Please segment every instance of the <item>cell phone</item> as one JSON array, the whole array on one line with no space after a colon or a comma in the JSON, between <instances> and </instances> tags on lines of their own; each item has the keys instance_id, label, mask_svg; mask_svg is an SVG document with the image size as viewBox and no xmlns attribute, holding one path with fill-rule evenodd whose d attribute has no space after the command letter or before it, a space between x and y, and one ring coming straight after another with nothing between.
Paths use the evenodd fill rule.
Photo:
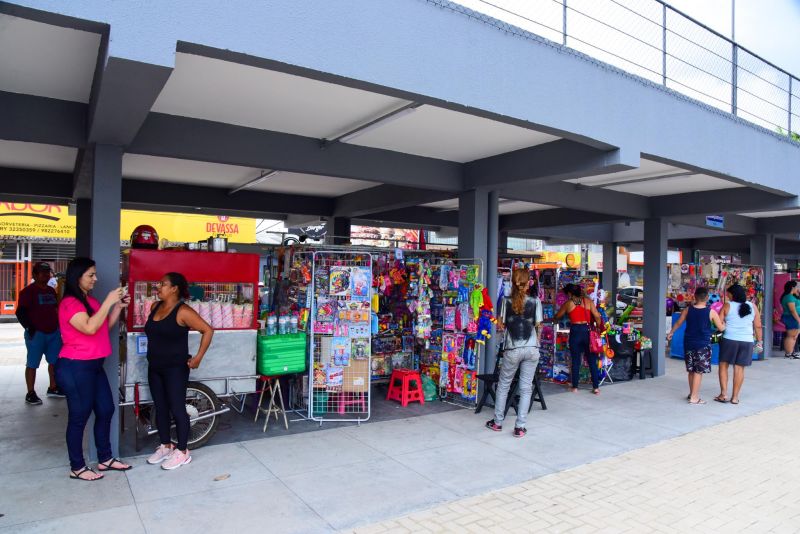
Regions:
<instances>
[{"instance_id":1,"label":"cell phone","mask_svg":"<svg viewBox=\"0 0 800 534\"><path fill-rule=\"evenodd\" d=\"M128 296L129 294L128 286L127 285L123 285L125 286L122 286L122 298L124 298Z\"/></svg>"}]
</instances>

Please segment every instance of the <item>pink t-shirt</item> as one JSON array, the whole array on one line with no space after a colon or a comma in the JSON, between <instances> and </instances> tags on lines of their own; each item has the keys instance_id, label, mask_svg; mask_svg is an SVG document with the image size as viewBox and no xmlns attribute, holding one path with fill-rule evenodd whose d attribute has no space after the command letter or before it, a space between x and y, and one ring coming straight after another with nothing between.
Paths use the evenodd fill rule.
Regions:
<instances>
[{"instance_id":1,"label":"pink t-shirt","mask_svg":"<svg viewBox=\"0 0 800 534\"><path fill-rule=\"evenodd\" d=\"M75 297L67 296L60 302L58 315L60 330L63 343L59 357L80 360L89 360L107 357L112 353L107 318L102 325L94 335L88 335L80 332L71 325L69 321L77 313L86 311L85 306ZM99 310L101 304L91 296L86 296L90 306L94 310Z\"/></svg>"}]
</instances>

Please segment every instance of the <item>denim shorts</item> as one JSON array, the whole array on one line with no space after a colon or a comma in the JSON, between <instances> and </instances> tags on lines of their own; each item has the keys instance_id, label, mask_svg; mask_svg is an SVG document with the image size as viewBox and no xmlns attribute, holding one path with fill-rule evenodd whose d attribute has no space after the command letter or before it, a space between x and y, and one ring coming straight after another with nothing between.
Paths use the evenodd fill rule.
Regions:
<instances>
[{"instance_id":1,"label":"denim shorts","mask_svg":"<svg viewBox=\"0 0 800 534\"><path fill-rule=\"evenodd\" d=\"M26 330L24 336L27 352L27 356L26 367L33 369L37 369L41 362L42 355L44 355L49 365L55 365L62 346L62 342L59 329L51 333L35 332L31 338Z\"/></svg>"},{"instance_id":2,"label":"denim shorts","mask_svg":"<svg viewBox=\"0 0 800 534\"><path fill-rule=\"evenodd\" d=\"M791 315L783 314L781 318L781 322L783 323L787 330L793 330L800 329L800 325L795 318Z\"/></svg>"}]
</instances>

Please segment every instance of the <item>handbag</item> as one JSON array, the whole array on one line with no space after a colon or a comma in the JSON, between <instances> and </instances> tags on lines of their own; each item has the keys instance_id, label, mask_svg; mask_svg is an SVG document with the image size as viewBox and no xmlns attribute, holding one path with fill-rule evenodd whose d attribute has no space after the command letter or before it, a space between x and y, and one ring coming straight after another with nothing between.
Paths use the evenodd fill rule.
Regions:
<instances>
[{"instance_id":1,"label":"handbag","mask_svg":"<svg viewBox=\"0 0 800 534\"><path fill-rule=\"evenodd\" d=\"M592 327L589 332L589 349L591 353L598 354L602 354L604 350L603 348L601 336L596 327Z\"/></svg>"}]
</instances>

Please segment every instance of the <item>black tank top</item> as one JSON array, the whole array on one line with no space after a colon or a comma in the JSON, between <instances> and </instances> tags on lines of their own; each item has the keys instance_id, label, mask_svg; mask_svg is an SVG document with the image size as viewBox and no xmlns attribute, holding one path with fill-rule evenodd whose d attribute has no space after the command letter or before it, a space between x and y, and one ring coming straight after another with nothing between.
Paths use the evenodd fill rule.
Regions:
<instances>
[{"instance_id":1,"label":"black tank top","mask_svg":"<svg viewBox=\"0 0 800 534\"><path fill-rule=\"evenodd\" d=\"M175 365L184 366L189 358L188 337L189 327L179 325L177 321L177 315L180 308L185 303L179 302L167 316L159 321L154 321L154 316L162 303L158 302L153 308L144 328L147 338L147 356L149 365L155 367L166 367Z\"/></svg>"}]
</instances>

